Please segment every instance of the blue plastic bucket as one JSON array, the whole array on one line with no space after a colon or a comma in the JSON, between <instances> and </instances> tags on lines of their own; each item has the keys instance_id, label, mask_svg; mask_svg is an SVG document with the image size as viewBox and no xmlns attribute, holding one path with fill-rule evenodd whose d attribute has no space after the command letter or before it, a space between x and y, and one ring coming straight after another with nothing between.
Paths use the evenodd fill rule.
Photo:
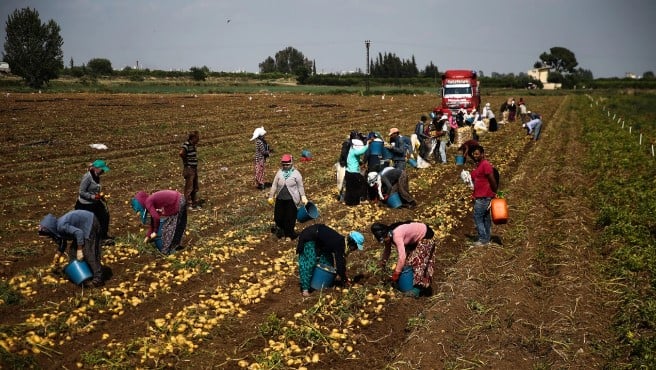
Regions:
<instances>
[{"instance_id":1,"label":"blue plastic bucket","mask_svg":"<svg viewBox=\"0 0 656 370\"><path fill-rule=\"evenodd\" d=\"M315 204L311 202L307 202L307 204L298 208L297 213L297 220L302 223L310 220L315 219L319 216L319 212Z\"/></svg>"},{"instance_id":2,"label":"blue plastic bucket","mask_svg":"<svg viewBox=\"0 0 656 370\"><path fill-rule=\"evenodd\" d=\"M391 208L397 208L401 207L402 203L400 196L398 193L393 193L388 197L387 201L387 205Z\"/></svg>"},{"instance_id":3,"label":"blue plastic bucket","mask_svg":"<svg viewBox=\"0 0 656 370\"><path fill-rule=\"evenodd\" d=\"M393 154L389 149L385 148L384 148L382 152L382 158L383 160L387 160L392 159L393 155Z\"/></svg>"},{"instance_id":4,"label":"blue plastic bucket","mask_svg":"<svg viewBox=\"0 0 656 370\"><path fill-rule=\"evenodd\" d=\"M402 271L399 277L398 284L398 288L401 292L405 292L411 290L414 286L413 284L414 274L412 266L405 266Z\"/></svg>"},{"instance_id":5,"label":"blue plastic bucket","mask_svg":"<svg viewBox=\"0 0 656 370\"><path fill-rule=\"evenodd\" d=\"M417 161L415 159L411 158L409 160L408 158L408 163L411 167L416 168L417 166Z\"/></svg>"},{"instance_id":6,"label":"blue plastic bucket","mask_svg":"<svg viewBox=\"0 0 656 370\"><path fill-rule=\"evenodd\" d=\"M455 157L456 165L464 165L465 163L465 157L462 155L456 155Z\"/></svg>"},{"instance_id":7,"label":"blue plastic bucket","mask_svg":"<svg viewBox=\"0 0 656 370\"><path fill-rule=\"evenodd\" d=\"M151 240L159 251L161 252L163 247L162 239L162 233L161 233L164 222L167 219L163 217L161 218L160 219L160 223L159 227L157 231L157 236L153 239Z\"/></svg>"},{"instance_id":8,"label":"blue plastic bucket","mask_svg":"<svg viewBox=\"0 0 656 370\"><path fill-rule=\"evenodd\" d=\"M93 276L88 265L85 261L73 260L65 267L64 271L70 280L77 285L79 285Z\"/></svg>"},{"instance_id":9,"label":"blue plastic bucket","mask_svg":"<svg viewBox=\"0 0 656 370\"><path fill-rule=\"evenodd\" d=\"M382 141L372 141L369 145L369 151L370 155L382 155L384 147L384 142Z\"/></svg>"},{"instance_id":10,"label":"blue plastic bucket","mask_svg":"<svg viewBox=\"0 0 656 370\"><path fill-rule=\"evenodd\" d=\"M333 286L334 279L336 274L335 269L331 266L323 264L317 264L314 269L310 285L314 290L320 290L324 288L328 288Z\"/></svg>"}]
</instances>

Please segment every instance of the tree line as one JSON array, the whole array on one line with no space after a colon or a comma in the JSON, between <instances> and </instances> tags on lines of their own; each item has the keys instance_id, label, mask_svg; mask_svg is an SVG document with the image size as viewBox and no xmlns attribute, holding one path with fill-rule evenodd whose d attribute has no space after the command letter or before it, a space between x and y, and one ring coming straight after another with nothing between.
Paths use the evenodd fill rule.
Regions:
<instances>
[{"instance_id":1,"label":"tree line","mask_svg":"<svg viewBox=\"0 0 656 370\"><path fill-rule=\"evenodd\" d=\"M126 76L135 81L141 81L146 77L184 77L203 82L210 76L225 75L225 72L213 72L206 66L193 66L187 71L155 71L127 67L115 71L110 60L103 58L94 58L77 67L71 57L68 69L64 66L62 48L63 42L58 24L52 19L43 24L36 9L24 8L16 10L8 16L6 24L6 37L4 45L3 60L9 63L13 74L22 77L25 83L32 88L40 88L62 75L93 80L100 77ZM380 53L369 63L367 72L359 70L341 74L317 74L316 62L307 58L297 49L289 46L259 63L259 74L249 74L253 76L292 76L301 84L352 86L371 82L394 85L433 86L439 85L440 72L432 61L420 70L413 55L410 59L403 59L390 52ZM650 71L644 73L642 81L626 79L607 79L595 80L591 71L579 67L574 53L564 47L552 47L549 52L542 53L534 65L535 68L545 67L550 70L548 81L562 84L562 88L588 88L630 85L630 87L645 86L653 89L654 73ZM492 73L491 77L484 76L483 71L478 71L479 78L486 87L513 88L525 88L531 84L542 88L542 83L523 73L517 75Z\"/></svg>"}]
</instances>

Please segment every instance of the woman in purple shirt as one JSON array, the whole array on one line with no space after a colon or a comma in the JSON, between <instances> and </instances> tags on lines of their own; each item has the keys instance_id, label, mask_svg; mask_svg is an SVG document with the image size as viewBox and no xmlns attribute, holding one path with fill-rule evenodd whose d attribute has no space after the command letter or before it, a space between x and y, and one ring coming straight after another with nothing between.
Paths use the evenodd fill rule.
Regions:
<instances>
[{"instance_id":1,"label":"woman in purple shirt","mask_svg":"<svg viewBox=\"0 0 656 370\"><path fill-rule=\"evenodd\" d=\"M185 197L179 192L172 190L161 190L149 195L149 194L143 191L138 192L131 200L132 208L141 215L141 222L146 225L150 214L150 222L146 237L144 241L149 242L159 236L161 237L161 247L157 241L158 249L164 254L169 254L173 252L177 249L181 249L180 244L186 228L187 218L187 211Z\"/></svg>"}]
</instances>

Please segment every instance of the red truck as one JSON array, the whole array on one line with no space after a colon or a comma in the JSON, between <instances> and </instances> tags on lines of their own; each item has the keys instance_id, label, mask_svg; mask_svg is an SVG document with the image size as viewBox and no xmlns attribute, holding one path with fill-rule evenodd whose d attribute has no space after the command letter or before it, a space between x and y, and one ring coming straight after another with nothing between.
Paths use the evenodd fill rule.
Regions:
<instances>
[{"instance_id":1,"label":"red truck","mask_svg":"<svg viewBox=\"0 0 656 370\"><path fill-rule=\"evenodd\" d=\"M463 105L469 113L473 108L480 109L480 101L481 103L479 84L476 71L470 70L447 70L442 74L441 101L441 106L443 110L448 108L454 115Z\"/></svg>"}]
</instances>

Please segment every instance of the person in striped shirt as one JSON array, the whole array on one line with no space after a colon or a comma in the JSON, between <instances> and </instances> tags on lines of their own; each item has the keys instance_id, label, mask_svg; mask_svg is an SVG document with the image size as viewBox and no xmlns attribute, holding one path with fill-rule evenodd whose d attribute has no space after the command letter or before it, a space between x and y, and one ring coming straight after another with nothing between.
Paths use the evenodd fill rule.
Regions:
<instances>
[{"instance_id":1,"label":"person in striped shirt","mask_svg":"<svg viewBox=\"0 0 656 370\"><path fill-rule=\"evenodd\" d=\"M191 131L188 136L188 140L182 144L179 156L181 157L183 164L183 176L185 180L184 193L185 199L190 211L200 209L200 205L198 203L197 194L199 190L198 181L198 174L197 170L198 162L196 145L199 143L199 135L198 131Z\"/></svg>"}]
</instances>

